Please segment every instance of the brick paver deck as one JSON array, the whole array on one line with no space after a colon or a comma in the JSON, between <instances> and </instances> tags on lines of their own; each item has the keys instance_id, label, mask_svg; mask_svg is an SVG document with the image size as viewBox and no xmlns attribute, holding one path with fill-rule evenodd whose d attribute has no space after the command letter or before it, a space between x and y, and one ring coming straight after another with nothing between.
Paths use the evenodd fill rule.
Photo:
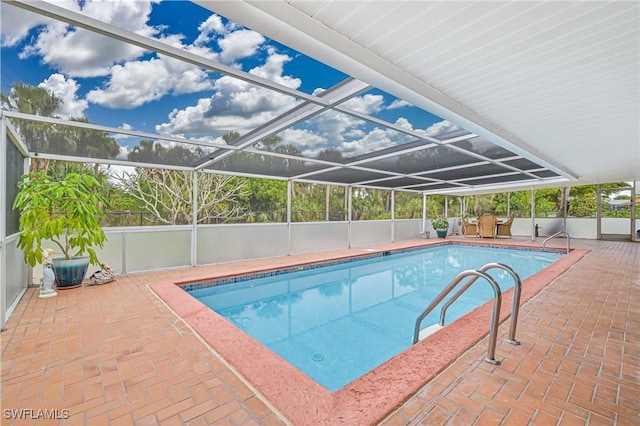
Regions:
<instances>
[{"instance_id":1,"label":"brick paver deck","mask_svg":"<svg viewBox=\"0 0 640 426\"><path fill-rule=\"evenodd\" d=\"M28 289L2 334L2 424L126 425L131 424L198 424L273 425L289 423L240 378L146 287L157 280L176 279L222 270L238 271L292 261L290 257L123 276L111 284L60 291L56 298L39 299L35 288ZM574 240L572 246L591 249L590 254L521 307L518 331L519 347L503 343L507 328L502 326L496 354L505 361L498 367L484 362L486 340L478 343L398 409L380 422L387 425L528 424L640 424L640 245L636 243ZM308 254L302 258L323 258L328 254ZM62 418L46 420L47 415Z\"/></svg>"}]
</instances>

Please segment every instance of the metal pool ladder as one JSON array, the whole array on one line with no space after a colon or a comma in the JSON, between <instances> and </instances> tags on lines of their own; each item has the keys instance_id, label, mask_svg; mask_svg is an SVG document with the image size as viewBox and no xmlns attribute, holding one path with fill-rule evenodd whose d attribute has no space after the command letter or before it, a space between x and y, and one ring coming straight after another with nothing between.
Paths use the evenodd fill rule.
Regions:
<instances>
[{"instance_id":1,"label":"metal pool ladder","mask_svg":"<svg viewBox=\"0 0 640 426\"><path fill-rule=\"evenodd\" d=\"M441 309L440 320L439 326L444 326L446 311L477 279L482 277L490 283L494 291L493 309L489 335L489 340L486 361L498 366L501 362L495 359L495 350L497 339L497 331L500 315L500 309L502 298L502 293L500 288L495 279L486 273L487 270L494 268L502 269L510 273L513 277L515 281L514 295L512 304L511 321L509 333L508 342L515 345L519 345L521 343L515 339L521 294L521 280L516 272L509 266L499 263L488 263L478 270L467 270L459 273L417 318L415 325L412 344L419 342L420 325L426 316L433 311L438 304L466 277L474 276L449 299Z\"/></svg>"},{"instance_id":2,"label":"metal pool ladder","mask_svg":"<svg viewBox=\"0 0 640 426\"><path fill-rule=\"evenodd\" d=\"M547 251L546 243L550 240L558 236L562 236L566 237L567 241L566 251L567 255L570 251L570 235L565 231L560 231L547 238L543 241L542 248Z\"/></svg>"}]
</instances>

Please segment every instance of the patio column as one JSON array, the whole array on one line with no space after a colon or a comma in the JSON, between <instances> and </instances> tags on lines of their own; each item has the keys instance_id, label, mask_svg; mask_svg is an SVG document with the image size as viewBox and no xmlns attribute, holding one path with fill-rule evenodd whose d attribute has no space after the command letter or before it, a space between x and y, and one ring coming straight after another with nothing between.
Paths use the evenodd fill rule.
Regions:
<instances>
[{"instance_id":1,"label":"patio column","mask_svg":"<svg viewBox=\"0 0 640 426\"><path fill-rule=\"evenodd\" d=\"M287 184L287 219L288 241L288 249L287 251L288 255L291 255L291 236L292 228L291 223L292 211L291 204L292 206L292 201L293 181L288 179Z\"/></svg>"},{"instance_id":2,"label":"patio column","mask_svg":"<svg viewBox=\"0 0 640 426\"><path fill-rule=\"evenodd\" d=\"M198 231L197 227L198 221L198 203L197 199L198 191L198 171L193 171L192 180L193 178L192 193L192 222L191 245L191 266L197 266L197 237Z\"/></svg>"},{"instance_id":3,"label":"patio column","mask_svg":"<svg viewBox=\"0 0 640 426\"><path fill-rule=\"evenodd\" d=\"M6 145L7 141L6 130L6 117L3 115L1 119L0 128L0 330L4 330L6 321L6 312L7 308L6 303L7 294L6 296L7 287L6 276L7 276L6 269L5 241L6 231L6 185L6 157L7 149Z\"/></svg>"},{"instance_id":4,"label":"patio column","mask_svg":"<svg viewBox=\"0 0 640 426\"><path fill-rule=\"evenodd\" d=\"M570 189L566 186L562 188L563 194L563 199L564 203L563 208L563 231L567 233L567 225L568 205L568 197L569 193L568 189Z\"/></svg>"},{"instance_id":5,"label":"patio column","mask_svg":"<svg viewBox=\"0 0 640 426\"><path fill-rule=\"evenodd\" d=\"M448 197L449 196L445 195L444 209L444 213L443 215L445 219L448 219Z\"/></svg>"},{"instance_id":6,"label":"patio column","mask_svg":"<svg viewBox=\"0 0 640 426\"><path fill-rule=\"evenodd\" d=\"M638 241L640 237L637 232L638 228L636 228L637 218L637 202L636 202L640 189L638 186L638 181L634 181L632 187L631 203L630 208L631 206L631 215L630 213L631 221L631 237L632 241Z\"/></svg>"},{"instance_id":7,"label":"patio column","mask_svg":"<svg viewBox=\"0 0 640 426\"><path fill-rule=\"evenodd\" d=\"M325 188L325 221L329 222L330 218L330 201L331 185L326 185Z\"/></svg>"},{"instance_id":8,"label":"patio column","mask_svg":"<svg viewBox=\"0 0 640 426\"><path fill-rule=\"evenodd\" d=\"M423 213L422 233L426 238L426 224L427 216L426 218L427 212L427 197L426 193L423 193L423 210L422 215Z\"/></svg>"},{"instance_id":9,"label":"patio column","mask_svg":"<svg viewBox=\"0 0 640 426\"><path fill-rule=\"evenodd\" d=\"M597 204L596 215L596 240L601 240L602 238L601 228L602 210L602 202L601 198L602 196L599 183L596 186L596 200Z\"/></svg>"},{"instance_id":10,"label":"patio column","mask_svg":"<svg viewBox=\"0 0 640 426\"><path fill-rule=\"evenodd\" d=\"M352 221L352 186L350 185L346 188L348 199L347 217L348 225L348 248L351 248L352 234L352 225L351 227Z\"/></svg>"},{"instance_id":11,"label":"patio column","mask_svg":"<svg viewBox=\"0 0 640 426\"><path fill-rule=\"evenodd\" d=\"M535 188L531 186L531 241L535 240L535 223L536 219L535 216L536 212L535 205Z\"/></svg>"},{"instance_id":12,"label":"patio column","mask_svg":"<svg viewBox=\"0 0 640 426\"><path fill-rule=\"evenodd\" d=\"M391 242L395 242L395 191L393 188L391 191Z\"/></svg>"}]
</instances>

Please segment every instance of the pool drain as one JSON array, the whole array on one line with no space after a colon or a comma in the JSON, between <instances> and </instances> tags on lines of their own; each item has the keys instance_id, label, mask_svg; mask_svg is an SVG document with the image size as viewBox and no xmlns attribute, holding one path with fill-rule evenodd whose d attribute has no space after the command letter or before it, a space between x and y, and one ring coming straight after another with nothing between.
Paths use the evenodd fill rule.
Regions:
<instances>
[{"instance_id":1,"label":"pool drain","mask_svg":"<svg viewBox=\"0 0 640 426\"><path fill-rule=\"evenodd\" d=\"M319 352L316 352L311 355L311 357L312 361L316 362L320 362L324 359L324 355L323 354Z\"/></svg>"}]
</instances>

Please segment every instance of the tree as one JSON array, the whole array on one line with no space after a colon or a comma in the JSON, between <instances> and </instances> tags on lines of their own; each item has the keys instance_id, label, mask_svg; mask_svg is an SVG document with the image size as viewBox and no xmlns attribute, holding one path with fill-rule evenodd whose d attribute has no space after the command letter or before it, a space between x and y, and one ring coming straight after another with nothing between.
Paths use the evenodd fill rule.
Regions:
<instances>
[{"instance_id":1,"label":"tree","mask_svg":"<svg viewBox=\"0 0 640 426\"><path fill-rule=\"evenodd\" d=\"M249 204L248 209L250 212L249 220L253 222L282 222L286 221L287 192L287 181L256 178L243 178L247 188Z\"/></svg>"},{"instance_id":2,"label":"tree","mask_svg":"<svg viewBox=\"0 0 640 426\"><path fill-rule=\"evenodd\" d=\"M295 182L293 186L292 205L292 217L294 221L317 221L346 220L346 188L342 186L335 186L324 184L318 184L299 182Z\"/></svg>"},{"instance_id":3,"label":"tree","mask_svg":"<svg viewBox=\"0 0 640 426\"><path fill-rule=\"evenodd\" d=\"M133 162L155 164L165 164L179 166L191 166L197 161L203 157L204 153L200 147L192 150L182 146L178 145L167 147L158 142L150 140L142 140L139 145L132 149L128 156L128 160Z\"/></svg>"},{"instance_id":4,"label":"tree","mask_svg":"<svg viewBox=\"0 0 640 426\"><path fill-rule=\"evenodd\" d=\"M56 153L74 155L81 157L101 159L108 159L115 158L119 152L119 146L114 138L104 131L71 126L68 126L61 129L55 136L61 140L56 141ZM86 118L72 118L71 121L83 123L90 123ZM97 175L99 163L94 163L94 171Z\"/></svg>"},{"instance_id":5,"label":"tree","mask_svg":"<svg viewBox=\"0 0 640 426\"><path fill-rule=\"evenodd\" d=\"M365 220L388 219L390 218L390 212L387 208L386 199L386 193L391 191L363 188L359 188L353 191L352 202L352 220Z\"/></svg>"},{"instance_id":6,"label":"tree","mask_svg":"<svg viewBox=\"0 0 640 426\"><path fill-rule=\"evenodd\" d=\"M140 201L146 210L151 213L158 222L170 225L187 224L192 223L193 207L193 172L159 169L137 168L135 172L124 172L120 175L114 173L114 178L127 194ZM209 173L198 173L197 216L197 223L222 223L246 218L249 214L243 203L249 196L244 180L231 176L216 175Z\"/></svg>"},{"instance_id":7,"label":"tree","mask_svg":"<svg viewBox=\"0 0 640 426\"><path fill-rule=\"evenodd\" d=\"M27 144L31 151L39 152L71 155L90 158L105 159L114 158L119 152L119 147L116 141L107 132L79 127L53 124L28 120L13 120L12 122ZM1 94L3 106L11 110L33 115L56 118L55 113L62 101L51 92L43 88L17 82L12 87L9 94ZM41 170L46 173L52 161L37 158L33 158L31 162L31 171ZM69 119L70 121L89 123L87 119L83 117ZM94 166L94 175L98 172L99 165L97 162Z\"/></svg>"},{"instance_id":8,"label":"tree","mask_svg":"<svg viewBox=\"0 0 640 426\"><path fill-rule=\"evenodd\" d=\"M45 89L20 82L15 82L9 93L0 95L2 102L2 107L13 111L46 117L55 117L55 112L61 103L61 99L57 97L51 92ZM11 120L15 127L32 151L41 152L50 152L53 139L57 139L58 128L50 123L28 120ZM48 161L36 158L31 160L31 171L46 170L48 166Z\"/></svg>"},{"instance_id":9,"label":"tree","mask_svg":"<svg viewBox=\"0 0 640 426\"><path fill-rule=\"evenodd\" d=\"M395 197L395 218L402 219L409 219L422 218L422 195L408 192L396 192Z\"/></svg>"},{"instance_id":10,"label":"tree","mask_svg":"<svg viewBox=\"0 0 640 426\"><path fill-rule=\"evenodd\" d=\"M63 126L55 125L55 132L50 134L50 152L57 154L99 159L108 159L115 158L119 152L119 145L108 133L104 131L73 126ZM89 123L86 118L72 118L70 121L85 123ZM100 162L96 162L93 166L93 172L97 175L99 171Z\"/></svg>"}]
</instances>

